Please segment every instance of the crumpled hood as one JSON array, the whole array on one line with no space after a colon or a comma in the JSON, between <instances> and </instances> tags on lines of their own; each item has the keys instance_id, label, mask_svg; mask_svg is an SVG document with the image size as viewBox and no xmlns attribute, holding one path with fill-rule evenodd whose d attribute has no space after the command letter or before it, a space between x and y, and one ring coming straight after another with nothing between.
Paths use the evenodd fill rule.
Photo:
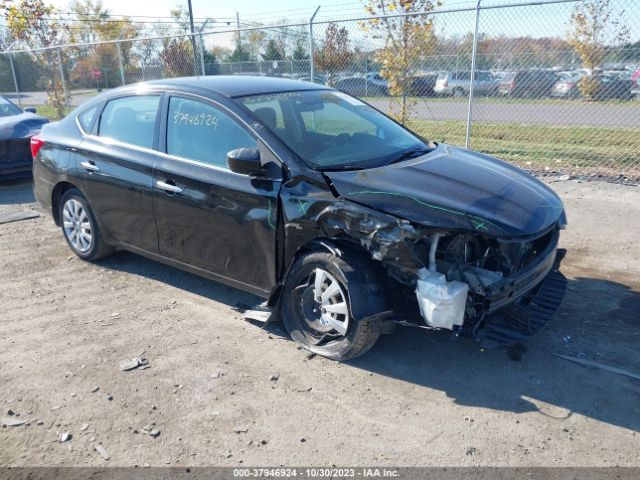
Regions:
<instances>
[{"instance_id":1,"label":"crumpled hood","mask_svg":"<svg viewBox=\"0 0 640 480\"><path fill-rule=\"evenodd\" d=\"M427 226L470 229L497 236L531 235L544 230L564 216L563 204L557 195L542 182L523 171L507 163L483 154L447 145L441 144L433 151L420 157L399 163L373 169L337 172L326 172L338 193L347 199L390 214Z\"/></svg>"},{"instance_id":2,"label":"crumpled hood","mask_svg":"<svg viewBox=\"0 0 640 480\"><path fill-rule=\"evenodd\" d=\"M0 117L0 140L5 140L27 138L37 134L42 127L42 125L48 123L47 119L36 114L28 112L24 112L18 115L4 116Z\"/></svg>"}]
</instances>

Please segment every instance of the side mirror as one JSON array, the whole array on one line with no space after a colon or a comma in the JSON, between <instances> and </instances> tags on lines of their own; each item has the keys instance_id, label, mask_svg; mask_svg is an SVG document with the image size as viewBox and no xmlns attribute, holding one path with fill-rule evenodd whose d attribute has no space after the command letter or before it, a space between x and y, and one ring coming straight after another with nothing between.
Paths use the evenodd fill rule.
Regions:
<instances>
[{"instance_id":1,"label":"side mirror","mask_svg":"<svg viewBox=\"0 0 640 480\"><path fill-rule=\"evenodd\" d=\"M34 113L34 115L37 111L35 107L27 107L29 108L25 108L25 111L30 113Z\"/></svg>"},{"instance_id":2,"label":"side mirror","mask_svg":"<svg viewBox=\"0 0 640 480\"><path fill-rule=\"evenodd\" d=\"M233 172L245 175L259 175L262 171L262 167L260 159L260 151L256 148L238 148L227 153L227 162L229 167Z\"/></svg>"}]
</instances>

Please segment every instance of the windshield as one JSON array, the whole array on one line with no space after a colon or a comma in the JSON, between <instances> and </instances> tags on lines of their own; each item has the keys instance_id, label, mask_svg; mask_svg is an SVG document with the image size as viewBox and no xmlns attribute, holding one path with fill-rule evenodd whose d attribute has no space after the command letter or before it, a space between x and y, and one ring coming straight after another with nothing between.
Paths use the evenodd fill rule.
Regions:
<instances>
[{"instance_id":1,"label":"windshield","mask_svg":"<svg viewBox=\"0 0 640 480\"><path fill-rule=\"evenodd\" d=\"M4 97L0 97L0 117L16 115L22 113L21 110Z\"/></svg>"},{"instance_id":2,"label":"windshield","mask_svg":"<svg viewBox=\"0 0 640 480\"><path fill-rule=\"evenodd\" d=\"M419 138L363 102L341 92L329 90L299 91L243 97L238 100L252 112L253 116L289 147L293 152L314 169L323 170L335 170L365 168L371 168L384 165L402 158L403 152L433 149Z\"/></svg>"}]
</instances>

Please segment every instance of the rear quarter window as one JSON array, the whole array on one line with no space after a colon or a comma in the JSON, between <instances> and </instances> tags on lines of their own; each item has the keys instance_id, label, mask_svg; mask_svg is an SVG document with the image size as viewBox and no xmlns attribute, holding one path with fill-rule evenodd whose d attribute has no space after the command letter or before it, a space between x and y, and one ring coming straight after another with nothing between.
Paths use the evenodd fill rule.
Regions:
<instances>
[{"instance_id":1,"label":"rear quarter window","mask_svg":"<svg viewBox=\"0 0 640 480\"><path fill-rule=\"evenodd\" d=\"M94 119L98 110L98 104L82 112L78 116L78 121L81 126L83 131L87 133L91 133L91 128L93 124Z\"/></svg>"}]
</instances>

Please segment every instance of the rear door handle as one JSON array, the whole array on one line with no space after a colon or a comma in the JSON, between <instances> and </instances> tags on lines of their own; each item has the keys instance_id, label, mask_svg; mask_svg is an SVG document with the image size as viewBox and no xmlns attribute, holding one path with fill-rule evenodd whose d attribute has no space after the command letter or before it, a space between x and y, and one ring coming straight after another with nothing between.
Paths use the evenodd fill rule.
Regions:
<instances>
[{"instance_id":1,"label":"rear door handle","mask_svg":"<svg viewBox=\"0 0 640 480\"><path fill-rule=\"evenodd\" d=\"M100 168L95 165L92 161L84 161L80 163L81 167L90 172L99 172Z\"/></svg>"},{"instance_id":2,"label":"rear door handle","mask_svg":"<svg viewBox=\"0 0 640 480\"><path fill-rule=\"evenodd\" d=\"M176 194L178 193L182 193L183 189L174 184L163 181L158 180L157 182L156 180L156 186L160 189L164 190L167 192Z\"/></svg>"}]
</instances>

